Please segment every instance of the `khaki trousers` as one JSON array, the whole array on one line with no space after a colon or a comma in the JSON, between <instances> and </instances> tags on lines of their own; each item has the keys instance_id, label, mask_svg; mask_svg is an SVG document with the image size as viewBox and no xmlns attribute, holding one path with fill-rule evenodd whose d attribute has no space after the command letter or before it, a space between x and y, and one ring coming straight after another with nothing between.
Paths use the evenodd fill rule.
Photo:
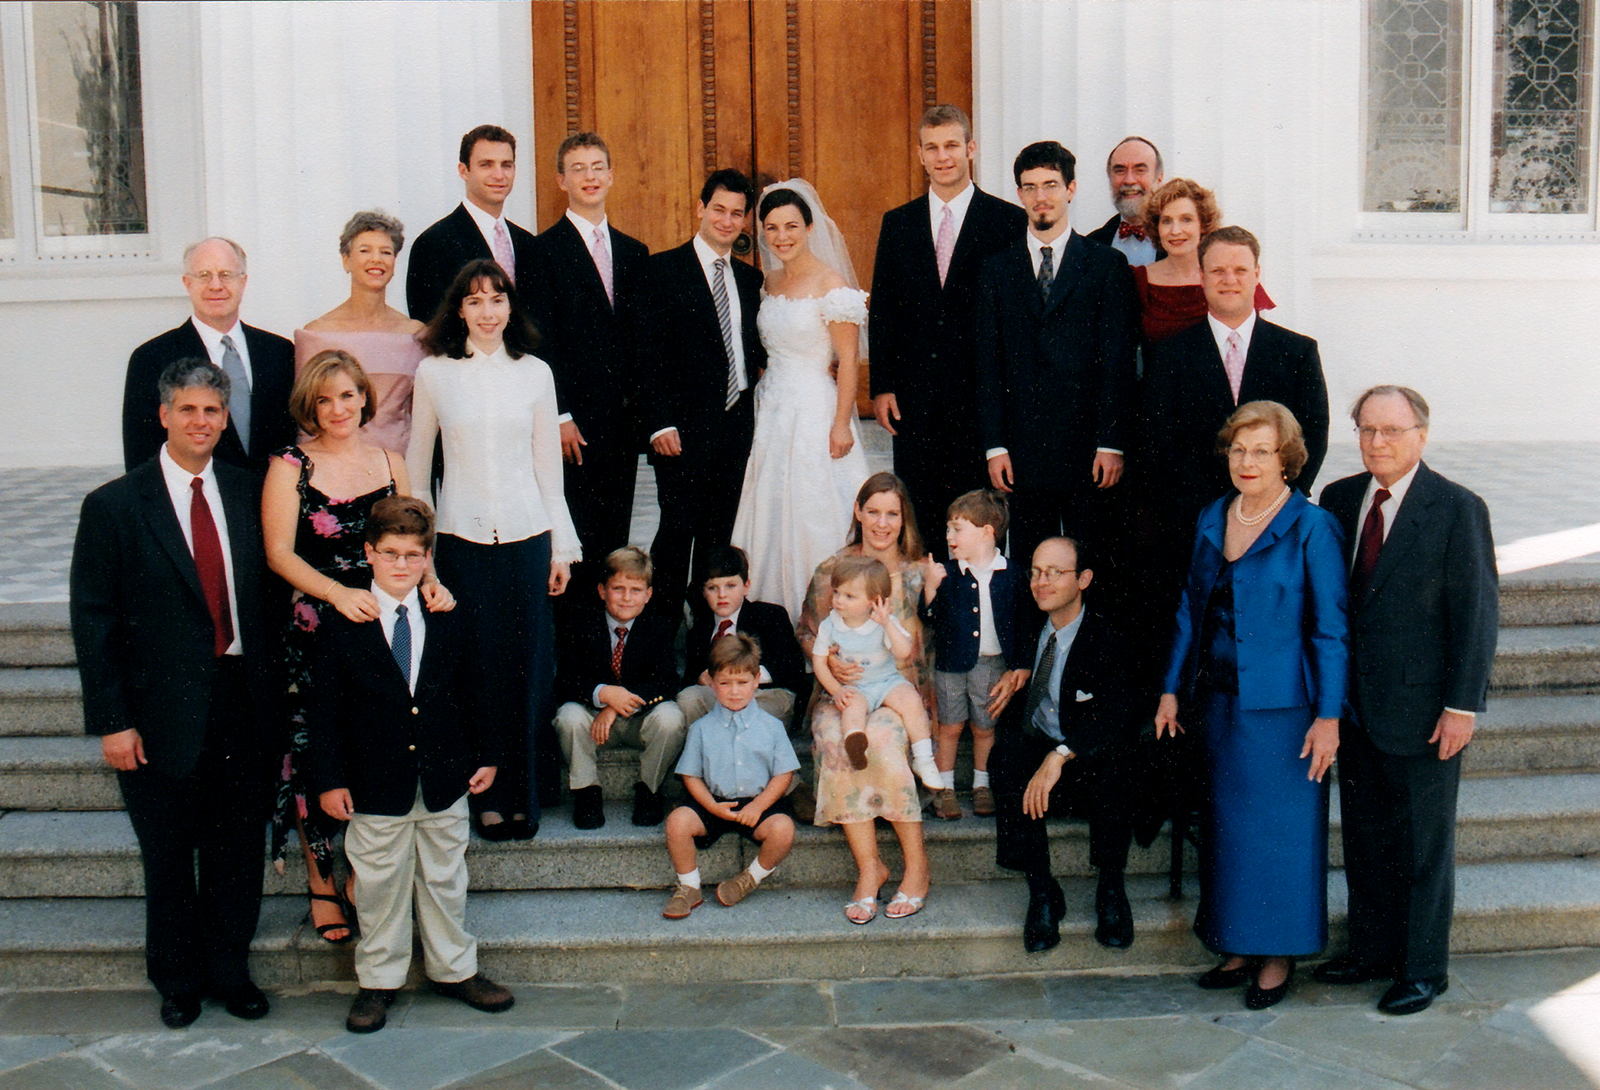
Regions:
<instances>
[{"instance_id":1,"label":"khaki trousers","mask_svg":"<svg viewBox=\"0 0 1600 1090\"><path fill-rule=\"evenodd\" d=\"M674 701L664 700L640 714L614 720L604 749L623 747L642 750L639 780L656 793L681 754L687 730L683 712ZM574 791L596 785L598 780L595 756L597 747L589 730L597 712L582 704L570 702L560 705L555 718L555 727L563 755L569 765L569 789Z\"/></svg>"},{"instance_id":2,"label":"khaki trousers","mask_svg":"<svg viewBox=\"0 0 1600 1090\"><path fill-rule=\"evenodd\" d=\"M395 989L404 986L413 951L413 905L429 980L455 984L477 973L476 939L463 928L468 879L464 856L469 838L468 802L465 793L443 812L427 811L419 789L412 811L401 817L355 813L346 831L346 849L355 877L354 899L361 931L354 957L359 983L364 988Z\"/></svg>"},{"instance_id":3,"label":"khaki trousers","mask_svg":"<svg viewBox=\"0 0 1600 1090\"><path fill-rule=\"evenodd\" d=\"M789 689L769 688L758 688L754 700L756 706L775 717L788 731L795 702L795 695ZM715 704L714 692L710 686L694 685L683 689L678 694L676 699L688 725L710 713Z\"/></svg>"}]
</instances>

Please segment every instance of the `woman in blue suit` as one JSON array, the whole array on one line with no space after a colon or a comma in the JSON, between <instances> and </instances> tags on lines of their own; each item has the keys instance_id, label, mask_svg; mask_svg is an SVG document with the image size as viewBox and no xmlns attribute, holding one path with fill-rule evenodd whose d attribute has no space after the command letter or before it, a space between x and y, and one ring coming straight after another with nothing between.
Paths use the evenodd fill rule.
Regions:
<instances>
[{"instance_id":1,"label":"woman in blue suit","mask_svg":"<svg viewBox=\"0 0 1600 1090\"><path fill-rule=\"evenodd\" d=\"M1202 988L1227 988L1251 981L1244 1004L1260 1010L1284 998L1296 958L1322 950L1327 938L1326 889L1327 795L1322 779L1334 760L1347 675L1346 557L1337 521L1290 487L1308 457L1300 426L1288 409L1273 401L1255 401L1239 406L1218 435L1236 493L1212 503L1201 514L1156 723L1157 737L1179 733L1179 694L1199 716L1205 735L1212 806L1201 854L1202 895L1194 927L1202 942L1226 959L1197 981Z\"/></svg>"}]
</instances>

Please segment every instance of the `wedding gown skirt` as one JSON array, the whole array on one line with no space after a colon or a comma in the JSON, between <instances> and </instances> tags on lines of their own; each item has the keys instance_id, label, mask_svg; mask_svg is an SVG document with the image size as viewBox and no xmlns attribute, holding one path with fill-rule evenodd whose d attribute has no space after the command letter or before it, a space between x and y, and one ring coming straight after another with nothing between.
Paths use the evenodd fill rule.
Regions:
<instances>
[{"instance_id":1,"label":"wedding gown skirt","mask_svg":"<svg viewBox=\"0 0 1600 1090\"><path fill-rule=\"evenodd\" d=\"M850 426L854 443L848 455L837 460L829 456L829 436L836 408L837 385L828 372L834 355L827 322L864 323L867 293L841 286L816 299L763 295L757 325L768 356L767 369L756 388L754 437L731 541L749 554L752 598L784 605L792 619L798 617L814 569L845 543L851 524L855 494L870 473L853 415Z\"/></svg>"}]
</instances>

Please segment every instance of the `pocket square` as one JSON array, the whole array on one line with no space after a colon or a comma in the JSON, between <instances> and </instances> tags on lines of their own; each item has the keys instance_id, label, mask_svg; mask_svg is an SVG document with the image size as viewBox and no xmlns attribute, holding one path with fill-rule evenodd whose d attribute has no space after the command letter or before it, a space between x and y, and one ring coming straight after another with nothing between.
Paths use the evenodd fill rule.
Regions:
<instances>
[{"instance_id":1,"label":"pocket square","mask_svg":"<svg viewBox=\"0 0 1600 1090\"><path fill-rule=\"evenodd\" d=\"M1093 698L1093 694L1085 692L1081 690L1076 690L1076 702L1082 702L1087 701Z\"/></svg>"}]
</instances>

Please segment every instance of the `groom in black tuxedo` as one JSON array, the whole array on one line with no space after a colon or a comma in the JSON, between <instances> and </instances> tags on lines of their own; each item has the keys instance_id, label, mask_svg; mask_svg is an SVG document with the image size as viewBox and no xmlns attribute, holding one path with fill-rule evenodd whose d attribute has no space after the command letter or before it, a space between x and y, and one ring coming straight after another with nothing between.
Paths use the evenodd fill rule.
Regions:
<instances>
[{"instance_id":1,"label":"groom in black tuxedo","mask_svg":"<svg viewBox=\"0 0 1600 1090\"><path fill-rule=\"evenodd\" d=\"M729 544L754 431L753 388L766 363L756 324L762 275L753 267L732 257L732 245L744 229L753 199L752 185L740 171L725 168L712 174L703 185L696 210L700 228L689 242L651 257L659 309L651 324L661 348L657 366L641 377L640 419L649 438L658 491L660 526L651 548L658 608L682 611L693 552L703 559L711 550Z\"/></svg>"},{"instance_id":2,"label":"groom in black tuxedo","mask_svg":"<svg viewBox=\"0 0 1600 1090\"><path fill-rule=\"evenodd\" d=\"M874 412L880 424L894 436L894 471L905 483L922 526L937 528L954 497L988 484L973 406L976 399L975 331L979 273L984 259L1013 242L1026 226L1026 214L1015 205L979 190L970 177L976 146L967 114L954 105L938 105L924 112L918 131L919 157L930 181L929 192L883 215L872 286L872 319L868 327ZM929 533L927 542L938 557L946 556L942 533Z\"/></svg>"}]
</instances>

